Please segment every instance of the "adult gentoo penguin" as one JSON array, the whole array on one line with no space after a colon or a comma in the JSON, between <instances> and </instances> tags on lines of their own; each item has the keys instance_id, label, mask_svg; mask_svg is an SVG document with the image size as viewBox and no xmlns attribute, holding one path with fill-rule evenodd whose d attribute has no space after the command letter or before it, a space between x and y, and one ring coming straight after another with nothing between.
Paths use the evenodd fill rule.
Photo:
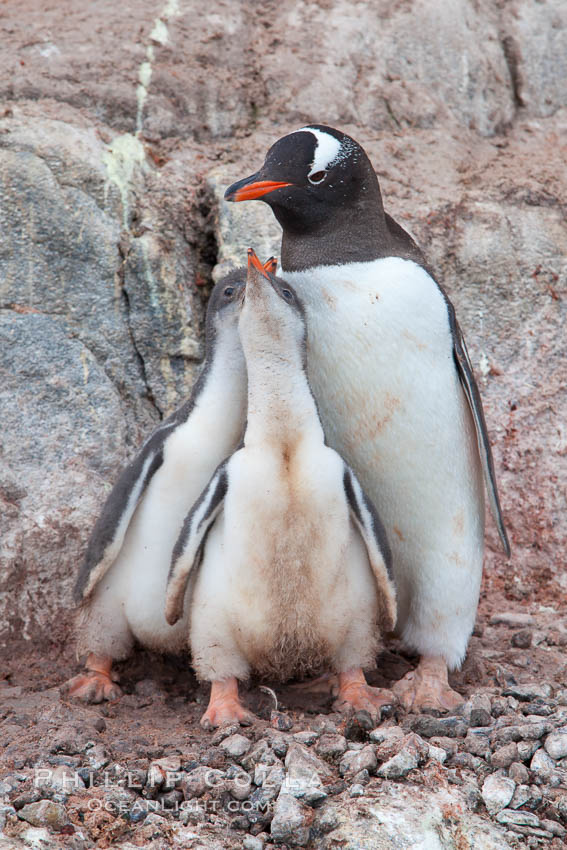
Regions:
<instances>
[{"instance_id":1,"label":"adult gentoo penguin","mask_svg":"<svg viewBox=\"0 0 567 850\"><path fill-rule=\"evenodd\" d=\"M351 469L336 452L327 446L305 371L305 324L302 306L290 286L264 271L253 251L249 251L248 281L241 297L239 328L248 374L248 420L242 447L218 467L209 484L187 518L175 548L166 600L166 618L172 624L182 616L188 576L193 571L190 616L190 642L193 665L201 679L212 681L210 703L200 723L207 728L230 722L249 723L254 717L239 703L237 683L253 672L282 680L307 671L331 667L339 677L339 704L375 711L379 706L392 701L392 693L367 686L361 667L374 664L380 626L391 630L395 621L395 594L388 575L389 552L382 525Z\"/></svg>"},{"instance_id":2,"label":"adult gentoo penguin","mask_svg":"<svg viewBox=\"0 0 567 850\"><path fill-rule=\"evenodd\" d=\"M186 646L187 623L173 628L166 623L163 611L167 578L174 545L186 515L219 463L234 450L243 432L246 408L246 370L238 333L238 296L245 283L246 271L240 268L223 278L214 288L208 303L206 322L206 351L203 369L189 399L153 432L132 462L125 468L108 497L91 535L85 559L76 582L75 599L80 605L76 626L77 654L86 657L86 670L65 684L62 692L90 702L116 698L121 693L112 673L112 662L128 656L135 639L146 647L162 651L178 651ZM276 262L271 258L266 267L275 272Z\"/></svg>"},{"instance_id":3,"label":"adult gentoo penguin","mask_svg":"<svg viewBox=\"0 0 567 850\"><path fill-rule=\"evenodd\" d=\"M355 140L333 128L315 124L285 136L272 146L260 171L230 186L224 198L234 201L260 199L268 203L283 229L281 258L283 272L304 303L309 330L308 374L329 442L351 464L380 513L393 551L393 569L398 599L398 634L421 655L419 666L393 688L406 707L448 709L463 701L449 686L446 672L462 663L477 609L483 557L484 513L483 472L491 507L507 555L509 546L502 519L488 437L480 397L453 306L424 263L423 256L413 239L384 210L377 176L364 150Z\"/></svg>"}]
</instances>

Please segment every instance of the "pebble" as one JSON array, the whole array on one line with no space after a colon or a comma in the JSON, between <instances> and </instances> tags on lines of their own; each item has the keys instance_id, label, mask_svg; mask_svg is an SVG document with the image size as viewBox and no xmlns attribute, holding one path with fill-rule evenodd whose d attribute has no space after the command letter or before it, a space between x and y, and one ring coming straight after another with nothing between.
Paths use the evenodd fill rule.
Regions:
<instances>
[{"instance_id":1,"label":"pebble","mask_svg":"<svg viewBox=\"0 0 567 850\"><path fill-rule=\"evenodd\" d=\"M530 787L526 784L521 784L516 786L512 799L508 806L512 809L516 809L521 807L529 801L531 797Z\"/></svg>"},{"instance_id":2,"label":"pebble","mask_svg":"<svg viewBox=\"0 0 567 850\"><path fill-rule=\"evenodd\" d=\"M349 789L349 796L352 798L360 797L364 795L364 787L360 784L353 784Z\"/></svg>"},{"instance_id":3,"label":"pebble","mask_svg":"<svg viewBox=\"0 0 567 850\"><path fill-rule=\"evenodd\" d=\"M518 785L526 784L529 780L529 772L525 765L520 762L516 761L510 765L508 773L509 777L515 781Z\"/></svg>"},{"instance_id":4,"label":"pebble","mask_svg":"<svg viewBox=\"0 0 567 850\"><path fill-rule=\"evenodd\" d=\"M249 774L243 770L236 770L234 776L232 776L228 779L227 786L229 792L234 799L241 801L247 799L251 791L252 780Z\"/></svg>"},{"instance_id":5,"label":"pebble","mask_svg":"<svg viewBox=\"0 0 567 850\"><path fill-rule=\"evenodd\" d=\"M281 758L285 758L288 748L288 742L284 735L276 734L270 738L271 747L275 755Z\"/></svg>"},{"instance_id":6,"label":"pebble","mask_svg":"<svg viewBox=\"0 0 567 850\"><path fill-rule=\"evenodd\" d=\"M530 812L505 809L496 814L496 821L504 825L508 825L527 826L533 828L539 828L541 825L540 819L534 814Z\"/></svg>"},{"instance_id":7,"label":"pebble","mask_svg":"<svg viewBox=\"0 0 567 850\"><path fill-rule=\"evenodd\" d=\"M524 629L513 634L511 638L511 645L516 648L526 649L530 647L532 643L532 632Z\"/></svg>"},{"instance_id":8,"label":"pebble","mask_svg":"<svg viewBox=\"0 0 567 850\"><path fill-rule=\"evenodd\" d=\"M222 743L225 739L239 731L240 727L238 724L233 724L231 725L223 726L215 733L211 739L211 746L217 746Z\"/></svg>"},{"instance_id":9,"label":"pebble","mask_svg":"<svg viewBox=\"0 0 567 850\"><path fill-rule=\"evenodd\" d=\"M256 836L245 836L243 843L243 850L264 850L264 841Z\"/></svg>"},{"instance_id":10,"label":"pebble","mask_svg":"<svg viewBox=\"0 0 567 850\"><path fill-rule=\"evenodd\" d=\"M398 753L386 762L378 769L377 774L379 777L387 779L397 779L405 777L411 771L419 766L419 760L417 752L402 748Z\"/></svg>"},{"instance_id":11,"label":"pebble","mask_svg":"<svg viewBox=\"0 0 567 850\"><path fill-rule=\"evenodd\" d=\"M542 749L538 749L534 754L530 763L530 770L543 779L549 779L556 767L556 766L552 758Z\"/></svg>"},{"instance_id":12,"label":"pebble","mask_svg":"<svg viewBox=\"0 0 567 850\"><path fill-rule=\"evenodd\" d=\"M60 831L65 826L69 823L67 812L63 805L47 800L42 800L25 806L17 812L18 817L36 827L48 827L56 831Z\"/></svg>"},{"instance_id":13,"label":"pebble","mask_svg":"<svg viewBox=\"0 0 567 850\"><path fill-rule=\"evenodd\" d=\"M332 774L328 767L313 754L298 744L294 744L289 748L286 758L285 765L287 773L285 780L285 792L302 800L309 805L314 805L326 799L327 795L321 781L321 776L328 777Z\"/></svg>"},{"instance_id":14,"label":"pebble","mask_svg":"<svg viewBox=\"0 0 567 850\"><path fill-rule=\"evenodd\" d=\"M110 758L107 752L102 744L98 743L88 750L86 754L88 763L91 768L96 771L100 770L109 764Z\"/></svg>"},{"instance_id":15,"label":"pebble","mask_svg":"<svg viewBox=\"0 0 567 850\"><path fill-rule=\"evenodd\" d=\"M97 717L93 723L93 728L100 733L106 730L106 723L103 717Z\"/></svg>"},{"instance_id":16,"label":"pebble","mask_svg":"<svg viewBox=\"0 0 567 850\"><path fill-rule=\"evenodd\" d=\"M496 749L492 754L490 760L492 766L498 769L509 768L512 764L518 760L518 748L516 742L512 742Z\"/></svg>"},{"instance_id":17,"label":"pebble","mask_svg":"<svg viewBox=\"0 0 567 850\"><path fill-rule=\"evenodd\" d=\"M505 625L512 628L520 628L535 625L535 620L531 614L520 612L501 612L490 617L490 625Z\"/></svg>"},{"instance_id":18,"label":"pebble","mask_svg":"<svg viewBox=\"0 0 567 850\"><path fill-rule=\"evenodd\" d=\"M460 737L464 737L468 730L468 725L466 721L461 718L457 717L437 718L425 715L421 715L413 720L411 724L411 730L423 737L430 738L436 736L444 736L452 738Z\"/></svg>"},{"instance_id":19,"label":"pebble","mask_svg":"<svg viewBox=\"0 0 567 850\"><path fill-rule=\"evenodd\" d=\"M541 746L539 740L533 741L519 741L517 745L519 759L523 762L526 762L531 760L534 754Z\"/></svg>"},{"instance_id":20,"label":"pebble","mask_svg":"<svg viewBox=\"0 0 567 850\"><path fill-rule=\"evenodd\" d=\"M324 834L326 834L336 829L340 822L339 816L335 808L331 806L325 806L322 811L317 817L316 822L317 829Z\"/></svg>"},{"instance_id":21,"label":"pebble","mask_svg":"<svg viewBox=\"0 0 567 850\"><path fill-rule=\"evenodd\" d=\"M272 727L280 731L286 732L291 730L293 726L293 721L291 717L285 713L273 710L270 716L270 722Z\"/></svg>"},{"instance_id":22,"label":"pebble","mask_svg":"<svg viewBox=\"0 0 567 850\"><path fill-rule=\"evenodd\" d=\"M280 793L275 805L273 817L271 824L271 838L273 842L280 842L293 845L304 846L308 843L310 835L309 824L309 810L304 806L292 795L288 793Z\"/></svg>"},{"instance_id":23,"label":"pebble","mask_svg":"<svg viewBox=\"0 0 567 850\"><path fill-rule=\"evenodd\" d=\"M376 772L377 762L376 754L372 745L367 745L357 752L350 761L347 772L350 774L356 774L363 770L368 770L369 774Z\"/></svg>"},{"instance_id":24,"label":"pebble","mask_svg":"<svg viewBox=\"0 0 567 850\"><path fill-rule=\"evenodd\" d=\"M545 741L544 746L546 751L551 758L556 759L560 759L567 756L567 728L561 728L549 734Z\"/></svg>"},{"instance_id":25,"label":"pebble","mask_svg":"<svg viewBox=\"0 0 567 850\"><path fill-rule=\"evenodd\" d=\"M492 722L491 711L491 701L489 695L485 694L476 694L467 700L459 710L459 712L470 725L475 727L482 726L488 726Z\"/></svg>"},{"instance_id":26,"label":"pebble","mask_svg":"<svg viewBox=\"0 0 567 850\"><path fill-rule=\"evenodd\" d=\"M494 773L487 777L484 782L482 787L481 794L487 809L491 815L495 815L501 810L506 808L512 799L516 785L514 781L500 773Z\"/></svg>"},{"instance_id":27,"label":"pebble","mask_svg":"<svg viewBox=\"0 0 567 850\"><path fill-rule=\"evenodd\" d=\"M151 762L147 773L146 786L153 788L158 788L163 791L171 790L175 787L176 781L180 780L181 760L179 755L170 755Z\"/></svg>"},{"instance_id":28,"label":"pebble","mask_svg":"<svg viewBox=\"0 0 567 850\"><path fill-rule=\"evenodd\" d=\"M393 726L391 727L379 727L371 731L369 735L370 740L376 744L389 743L396 740L400 740L404 738L406 734L402 728L398 726Z\"/></svg>"},{"instance_id":29,"label":"pebble","mask_svg":"<svg viewBox=\"0 0 567 850\"><path fill-rule=\"evenodd\" d=\"M484 732L480 733L474 729L469 729L463 742L462 746L465 751L474 755L486 758L490 752L490 739Z\"/></svg>"},{"instance_id":30,"label":"pebble","mask_svg":"<svg viewBox=\"0 0 567 850\"><path fill-rule=\"evenodd\" d=\"M230 757L237 760L248 753L252 745L250 740L241 734L236 733L231 735L221 742L220 746L226 753Z\"/></svg>"},{"instance_id":31,"label":"pebble","mask_svg":"<svg viewBox=\"0 0 567 850\"><path fill-rule=\"evenodd\" d=\"M202 797L204 793L220 783L224 777L224 772L205 766L199 766L186 775L181 783L181 789L186 800Z\"/></svg>"},{"instance_id":32,"label":"pebble","mask_svg":"<svg viewBox=\"0 0 567 850\"><path fill-rule=\"evenodd\" d=\"M564 839L567 834L567 830L560 824L555 821L548 819L541 819L541 827L553 835Z\"/></svg>"},{"instance_id":33,"label":"pebble","mask_svg":"<svg viewBox=\"0 0 567 850\"><path fill-rule=\"evenodd\" d=\"M441 748L450 756L454 755L458 749L458 743L456 739L445 737L433 737L429 739L429 744L437 748Z\"/></svg>"},{"instance_id":34,"label":"pebble","mask_svg":"<svg viewBox=\"0 0 567 850\"><path fill-rule=\"evenodd\" d=\"M296 742L304 745L309 746L315 743L319 736L317 732L309 730L304 730L306 731L301 731L294 734L293 737Z\"/></svg>"},{"instance_id":35,"label":"pebble","mask_svg":"<svg viewBox=\"0 0 567 850\"><path fill-rule=\"evenodd\" d=\"M375 727L375 725L369 712L364 710L359 710L348 718L344 731L344 735L348 740L357 741L365 741L368 735Z\"/></svg>"},{"instance_id":36,"label":"pebble","mask_svg":"<svg viewBox=\"0 0 567 850\"><path fill-rule=\"evenodd\" d=\"M552 689L550 685L534 682L530 683L520 684L507 687L503 691L503 696L510 696L515 698L522 702L540 699L547 699L552 696Z\"/></svg>"},{"instance_id":37,"label":"pebble","mask_svg":"<svg viewBox=\"0 0 567 850\"><path fill-rule=\"evenodd\" d=\"M340 758L347 750L347 741L343 735L323 733L317 742L315 749L319 756L328 760L334 761Z\"/></svg>"},{"instance_id":38,"label":"pebble","mask_svg":"<svg viewBox=\"0 0 567 850\"><path fill-rule=\"evenodd\" d=\"M430 744L428 748L428 757L432 760L437 762L440 764L444 764L447 759L447 753L444 748L434 746Z\"/></svg>"},{"instance_id":39,"label":"pebble","mask_svg":"<svg viewBox=\"0 0 567 850\"><path fill-rule=\"evenodd\" d=\"M524 719L531 721L517 727L522 740L528 740L539 739L553 731L553 726L551 722L547 720L543 720L537 717L529 716Z\"/></svg>"}]
</instances>

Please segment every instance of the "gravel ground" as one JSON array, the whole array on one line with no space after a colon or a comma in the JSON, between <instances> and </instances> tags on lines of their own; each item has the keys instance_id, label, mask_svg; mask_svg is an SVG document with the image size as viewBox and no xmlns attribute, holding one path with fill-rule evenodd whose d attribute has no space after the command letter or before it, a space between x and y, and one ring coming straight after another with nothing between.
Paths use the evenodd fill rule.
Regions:
<instances>
[{"instance_id":1,"label":"gravel ground","mask_svg":"<svg viewBox=\"0 0 567 850\"><path fill-rule=\"evenodd\" d=\"M379 796L410 788L459 790L469 811L499 826L511 847L567 847L567 696L564 651L567 640L567 625L549 605L535 604L512 612L504 596L484 598L466 663L451 682L468 700L453 716L414 715L387 708L377 729L364 712L347 718L332 712L329 694L306 694L289 686L276 688L277 700L253 682L244 697L259 719L253 727L204 733L198 725L209 691L194 680L185 659L165 659L140 651L119 670L125 695L115 703L89 707L59 699L58 685L76 670L69 650L15 654L3 673L0 772L0 847L147 847L246 848L301 846L332 848L341 810L354 802L370 806ZM392 642L378 660L378 671L368 675L373 684L384 686L405 673L416 662Z\"/></svg>"}]
</instances>

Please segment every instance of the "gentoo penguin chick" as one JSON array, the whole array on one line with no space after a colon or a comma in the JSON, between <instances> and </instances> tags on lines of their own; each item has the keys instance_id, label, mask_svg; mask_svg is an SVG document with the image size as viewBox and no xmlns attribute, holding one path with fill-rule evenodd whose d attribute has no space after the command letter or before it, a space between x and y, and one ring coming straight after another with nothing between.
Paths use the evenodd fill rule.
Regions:
<instances>
[{"instance_id":1,"label":"gentoo penguin chick","mask_svg":"<svg viewBox=\"0 0 567 850\"><path fill-rule=\"evenodd\" d=\"M393 555L393 572L397 591L398 632L408 646L421 653L420 664L393 688L406 707L448 709L463 701L448 685L447 671L461 664L474 623L482 572L484 525L483 473L493 514L507 555L510 551L499 504L490 446L478 389L452 304L426 266L419 248L403 228L384 212L378 180L366 153L355 140L333 128L312 124L282 138L271 147L260 171L232 185L224 196L231 201L261 199L269 205L283 229L281 257L286 280L294 286L305 307L309 330L308 375L328 441L352 466L383 519Z\"/></svg>"},{"instance_id":2,"label":"gentoo penguin chick","mask_svg":"<svg viewBox=\"0 0 567 850\"><path fill-rule=\"evenodd\" d=\"M264 271L254 252L250 250L246 288L241 297L239 328L248 374L248 414L243 446L221 464L187 518L174 551L166 599L166 619L173 625L182 615L189 573L193 584L190 619L190 647L197 676L212 683L209 706L200 723L207 729L228 722L250 723L254 717L239 703L237 681L247 679L251 672L281 680L330 666L339 677L339 703L372 711L394 698L390 692L368 687L361 668L374 665L380 627L389 631L395 623L395 594L388 575L389 550L380 520L348 465L326 443L305 370L305 321L302 307L290 286Z\"/></svg>"},{"instance_id":3,"label":"gentoo penguin chick","mask_svg":"<svg viewBox=\"0 0 567 850\"><path fill-rule=\"evenodd\" d=\"M166 623L163 612L166 586L173 548L186 515L219 463L234 450L243 433L246 405L246 370L237 327L239 294L245 285L246 271L242 268L229 274L214 287L208 304L206 322L206 351L203 369L189 399L151 434L134 459L123 471L107 499L90 538L85 560L80 570L75 587L75 601L80 604L76 625L77 655L86 656L86 671L63 685L62 693L91 702L117 698L121 693L112 671L112 662L127 657L135 639L146 647L162 651L178 651L186 646L187 622L172 628ZM275 272L276 264L273 258L266 264L270 271Z\"/></svg>"}]
</instances>

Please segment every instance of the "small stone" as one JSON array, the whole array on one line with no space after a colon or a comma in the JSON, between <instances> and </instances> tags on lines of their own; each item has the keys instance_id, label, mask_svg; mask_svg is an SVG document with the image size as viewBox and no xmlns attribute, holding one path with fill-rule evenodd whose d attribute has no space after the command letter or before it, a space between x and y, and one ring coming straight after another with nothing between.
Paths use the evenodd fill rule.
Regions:
<instances>
[{"instance_id":1,"label":"small stone","mask_svg":"<svg viewBox=\"0 0 567 850\"><path fill-rule=\"evenodd\" d=\"M309 825L312 817L311 811L292 795L288 793L280 793L275 805L273 817L271 824L271 837L273 842L279 842L295 846L304 846L308 843L310 835Z\"/></svg>"},{"instance_id":2,"label":"small stone","mask_svg":"<svg viewBox=\"0 0 567 850\"><path fill-rule=\"evenodd\" d=\"M517 742L521 740L519 728L516 724L512 726L505 726L494 730L491 737L493 746L507 744L513 742Z\"/></svg>"},{"instance_id":3,"label":"small stone","mask_svg":"<svg viewBox=\"0 0 567 850\"><path fill-rule=\"evenodd\" d=\"M540 823L542 828L549 832L553 835L564 839L567 835L567 830L560 824L555 821L548 819L542 819Z\"/></svg>"},{"instance_id":4,"label":"small stone","mask_svg":"<svg viewBox=\"0 0 567 850\"><path fill-rule=\"evenodd\" d=\"M200 756L200 763L216 769L223 769L226 767L227 759L227 755L225 751L219 747L210 747Z\"/></svg>"},{"instance_id":5,"label":"small stone","mask_svg":"<svg viewBox=\"0 0 567 850\"><path fill-rule=\"evenodd\" d=\"M348 717L344 730L344 734L347 740L358 741L365 741L370 731L372 731L375 725L369 712L364 710L360 710Z\"/></svg>"},{"instance_id":6,"label":"small stone","mask_svg":"<svg viewBox=\"0 0 567 850\"><path fill-rule=\"evenodd\" d=\"M358 773L363 770L368 770L369 773L373 773L376 771L377 763L376 755L372 745L367 745L359 751L355 753L354 757L350 762L348 769L348 773L353 775Z\"/></svg>"},{"instance_id":7,"label":"small stone","mask_svg":"<svg viewBox=\"0 0 567 850\"><path fill-rule=\"evenodd\" d=\"M487 757L490 751L490 739L486 734L477 732L477 730L469 729L462 745L464 751L485 758Z\"/></svg>"},{"instance_id":8,"label":"small stone","mask_svg":"<svg viewBox=\"0 0 567 850\"><path fill-rule=\"evenodd\" d=\"M289 745L287 739L282 735L276 734L271 737L270 741L271 747L275 755L280 758L285 758Z\"/></svg>"},{"instance_id":9,"label":"small stone","mask_svg":"<svg viewBox=\"0 0 567 850\"><path fill-rule=\"evenodd\" d=\"M222 742L220 746L226 753L230 757L236 760L241 758L248 753L252 745L250 740L241 734L236 733L228 737Z\"/></svg>"},{"instance_id":10,"label":"small stone","mask_svg":"<svg viewBox=\"0 0 567 850\"><path fill-rule=\"evenodd\" d=\"M434 746L430 744L428 748L428 758L441 764L444 764L447 759L447 753L444 748Z\"/></svg>"},{"instance_id":11,"label":"small stone","mask_svg":"<svg viewBox=\"0 0 567 850\"><path fill-rule=\"evenodd\" d=\"M26 821L36 827L47 827L55 831L59 831L70 822L66 809L61 804L46 800L42 800L25 806L17 813L19 818Z\"/></svg>"},{"instance_id":12,"label":"small stone","mask_svg":"<svg viewBox=\"0 0 567 850\"><path fill-rule=\"evenodd\" d=\"M545 750L552 759L560 759L567 756L567 728L563 727L548 735L544 743Z\"/></svg>"},{"instance_id":13,"label":"small stone","mask_svg":"<svg viewBox=\"0 0 567 850\"><path fill-rule=\"evenodd\" d=\"M317 754L321 757L329 761L335 761L341 757L347 750L347 742L344 736L337 734L330 734L324 733L319 738L315 747Z\"/></svg>"},{"instance_id":14,"label":"small stone","mask_svg":"<svg viewBox=\"0 0 567 850\"><path fill-rule=\"evenodd\" d=\"M304 801L309 805L314 805L325 799L327 795L323 788L321 776L328 778L331 774L329 768L312 753L295 743L289 748L286 758L285 765L287 773L285 780L285 792Z\"/></svg>"},{"instance_id":15,"label":"small stone","mask_svg":"<svg viewBox=\"0 0 567 850\"><path fill-rule=\"evenodd\" d=\"M317 815L316 820L316 827L321 833L326 834L336 829L340 822L339 816L335 808L327 805L323 809L320 814Z\"/></svg>"},{"instance_id":16,"label":"small stone","mask_svg":"<svg viewBox=\"0 0 567 850\"><path fill-rule=\"evenodd\" d=\"M530 770L535 773L539 777L545 779L549 779L556 768L556 766L552 758L542 749L538 749L533 756L530 765Z\"/></svg>"},{"instance_id":17,"label":"small stone","mask_svg":"<svg viewBox=\"0 0 567 850\"><path fill-rule=\"evenodd\" d=\"M379 777L387 779L397 779L405 777L411 771L419 766L419 761L417 753L403 749L386 762L378 769L377 774Z\"/></svg>"},{"instance_id":18,"label":"small stone","mask_svg":"<svg viewBox=\"0 0 567 850\"><path fill-rule=\"evenodd\" d=\"M465 752L457 753L451 758L451 767L458 767L477 772L485 770L487 766L485 761L481 758L472 754Z\"/></svg>"},{"instance_id":19,"label":"small stone","mask_svg":"<svg viewBox=\"0 0 567 850\"><path fill-rule=\"evenodd\" d=\"M553 726L550 721L532 717L527 717L525 718L531 722L518 726L519 735L522 740L533 740L542 738L545 735L553 731Z\"/></svg>"},{"instance_id":20,"label":"small stone","mask_svg":"<svg viewBox=\"0 0 567 850\"><path fill-rule=\"evenodd\" d=\"M106 723L104 719L105 718L99 717L93 722L93 726L96 731L100 733L106 730Z\"/></svg>"},{"instance_id":21,"label":"small stone","mask_svg":"<svg viewBox=\"0 0 567 850\"><path fill-rule=\"evenodd\" d=\"M349 789L349 796L352 798L360 797L364 795L364 787L360 784L352 784Z\"/></svg>"},{"instance_id":22,"label":"small stone","mask_svg":"<svg viewBox=\"0 0 567 850\"><path fill-rule=\"evenodd\" d=\"M546 699L552 696L552 689L550 685L535 682L510 686L504 689L503 696L511 696L522 702L527 701L532 701L538 699Z\"/></svg>"},{"instance_id":23,"label":"small stone","mask_svg":"<svg viewBox=\"0 0 567 850\"><path fill-rule=\"evenodd\" d=\"M204 766L199 766L186 775L181 784L181 789L186 800L202 797L205 792L210 790L221 783L224 777L224 772Z\"/></svg>"},{"instance_id":24,"label":"small stone","mask_svg":"<svg viewBox=\"0 0 567 850\"><path fill-rule=\"evenodd\" d=\"M177 783L182 779L181 768L181 760L179 755L170 755L151 762L147 773L146 786L150 788L157 788L163 791L168 791L173 789Z\"/></svg>"},{"instance_id":25,"label":"small stone","mask_svg":"<svg viewBox=\"0 0 567 850\"><path fill-rule=\"evenodd\" d=\"M248 798L251 792L252 781L250 775L243 770L239 770L235 772L235 775L228 778L227 787L232 797L237 800L242 801Z\"/></svg>"},{"instance_id":26,"label":"small stone","mask_svg":"<svg viewBox=\"0 0 567 850\"><path fill-rule=\"evenodd\" d=\"M110 762L110 757L102 744L98 743L87 751L87 762L92 769L96 771L100 770L106 766Z\"/></svg>"},{"instance_id":27,"label":"small stone","mask_svg":"<svg viewBox=\"0 0 567 850\"><path fill-rule=\"evenodd\" d=\"M517 762L518 756L518 747L514 741L495 750L492 754L490 760L492 767L499 769L509 768L512 763Z\"/></svg>"},{"instance_id":28,"label":"small stone","mask_svg":"<svg viewBox=\"0 0 567 850\"><path fill-rule=\"evenodd\" d=\"M370 779L370 775L367 769L363 769L357 773L353 776L354 784L359 784L365 786L369 783Z\"/></svg>"},{"instance_id":29,"label":"small stone","mask_svg":"<svg viewBox=\"0 0 567 850\"><path fill-rule=\"evenodd\" d=\"M519 741L517 745L518 753L518 757L520 761L525 762L530 761L535 753L541 746L539 740L533 741Z\"/></svg>"},{"instance_id":30,"label":"small stone","mask_svg":"<svg viewBox=\"0 0 567 850\"><path fill-rule=\"evenodd\" d=\"M470 727L488 727L492 722L491 712L483 708L473 708L470 713Z\"/></svg>"},{"instance_id":31,"label":"small stone","mask_svg":"<svg viewBox=\"0 0 567 850\"><path fill-rule=\"evenodd\" d=\"M500 773L494 773L487 777L484 782L482 787L481 794L487 809L492 816L508 806L513 797L516 785L514 781Z\"/></svg>"},{"instance_id":32,"label":"small stone","mask_svg":"<svg viewBox=\"0 0 567 850\"><path fill-rule=\"evenodd\" d=\"M530 787L526 784L519 784L515 790L511 801L508 808L515 809L522 807L530 800L531 796Z\"/></svg>"},{"instance_id":33,"label":"small stone","mask_svg":"<svg viewBox=\"0 0 567 850\"><path fill-rule=\"evenodd\" d=\"M400 740L404 738L406 734L402 728L398 726L393 726L387 727L381 726L371 731L369 737L371 741L377 744L387 743L393 740Z\"/></svg>"},{"instance_id":34,"label":"small stone","mask_svg":"<svg viewBox=\"0 0 567 850\"><path fill-rule=\"evenodd\" d=\"M503 825L527 826L533 828L539 828L541 824L539 819L535 814L528 812L505 809L496 814L496 820Z\"/></svg>"},{"instance_id":35,"label":"small stone","mask_svg":"<svg viewBox=\"0 0 567 850\"><path fill-rule=\"evenodd\" d=\"M541 717L548 717L554 713L555 701L545 702L539 699L538 701L521 704L520 709L524 715L533 715Z\"/></svg>"},{"instance_id":36,"label":"small stone","mask_svg":"<svg viewBox=\"0 0 567 850\"><path fill-rule=\"evenodd\" d=\"M494 697L491 701L491 713L494 718L498 718L506 714L508 707L508 703L506 699L498 697Z\"/></svg>"},{"instance_id":37,"label":"small stone","mask_svg":"<svg viewBox=\"0 0 567 850\"><path fill-rule=\"evenodd\" d=\"M272 727L280 731L286 732L291 730L293 726L293 721L291 717L285 713L273 710L270 716L270 722Z\"/></svg>"},{"instance_id":38,"label":"small stone","mask_svg":"<svg viewBox=\"0 0 567 850\"><path fill-rule=\"evenodd\" d=\"M318 715L310 721L310 727L320 735L325 734L335 734L337 730L336 724L325 715Z\"/></svg>"},{"instance_id":39,"label":"small stone","mask_svg":"<svg viewBox=\"0 0 567 850\"><path fill-rule=\"evenodd\" d=\"M319 736L316 732L310 730L306 730L294 734L293 737L296 742L306 746L310 746L316 742Z\"/></svg>"},{"instance_id":40,"label":"small stone","mask_svg":"<svg viewBox=\"0 0 567 850\"><path fill-rule=\"evenodd\" d=\"M490 625L504 625L513 628L520 628L530 626L536 624L533 616L527 613L519 612L501 612L490 617Z\"/></svg>"},{"instance_id":41,"label":"small stone","mask_svg":"<svg viewBox=\"0 0 567 850\"><path fill-rule=\"evenodd\" d=\"M525 765L520 762L516 761L511 764L509 768L508 773L509 777L515 781L518 785L526 784L529 780L529 772Z\"/></svg>"},{"instance_id":42,"label":"small stone","mask_svg":"<svg viewBox=\"0 0 567 850\"><path fill-rule=\"evenodd\" d=\"M491 703L489 694L475 694L461 706L457 709L457 713L463 717L470 725L481 725L485 726L490 724L491 720L490 714L491 712ZM485 718L488 717L487 722L473 724L471 721L471 715L477 712Z\"/></svg>"},{"instance_id":43,"label":"small stone","mask_svg":"<svg viewBox=\"0 0 567 850\"><path fill-rule=\"evenodd\" d=\"M526 649L530 647L532 643L532 632L528 630L524 629L513 634L511 638L511 645L516 648Z\"/></svg>"},{"instance_id":44,"label":"small stone","mask_svg":"<svg viewBox=\"0 0 567 850\"><path fill-rule=\"evenodd\" d=\"M243 850L264 850L265 844L263 840L256 836L246 836L243 841Z\"/></svg>"},{"instance_id":45,"label":"small stone","mask_svg":"<svg viewBox=\"0 0 567 850\"><path fill-rule=\"evenodd\" d=\"M425 715L421 715L413 720L411 727L412 731L423 737L430 738L436 736L444 736L453 738L460 737L464 738L468 730L468 725L466 721L458 717L437 718Z\"/></svg>"},{"instance_id":46,"label":"small stone","mask_svg":"<svg viewBox=\"0 0 567 850\"><path fill-rule=\"evenodd\" d=\"M454 755L458 750L458 743L456 739L445 737L433 737L429 739L429 744L435 747L441 748L450 756Z\"/></svg>"},{"instance_id":47,"label":"small stone","mask_svg":"<svg viewBox=\"0 0 567 850\"><path fill-rule=\"evenodd\" d=\"M212 737L210 741L211 745L215 747L222 743L225 739L239 731L240 727L238 724L230 724L232 725L221 726L217 731Z\"/></svg>"}]
</instances>

